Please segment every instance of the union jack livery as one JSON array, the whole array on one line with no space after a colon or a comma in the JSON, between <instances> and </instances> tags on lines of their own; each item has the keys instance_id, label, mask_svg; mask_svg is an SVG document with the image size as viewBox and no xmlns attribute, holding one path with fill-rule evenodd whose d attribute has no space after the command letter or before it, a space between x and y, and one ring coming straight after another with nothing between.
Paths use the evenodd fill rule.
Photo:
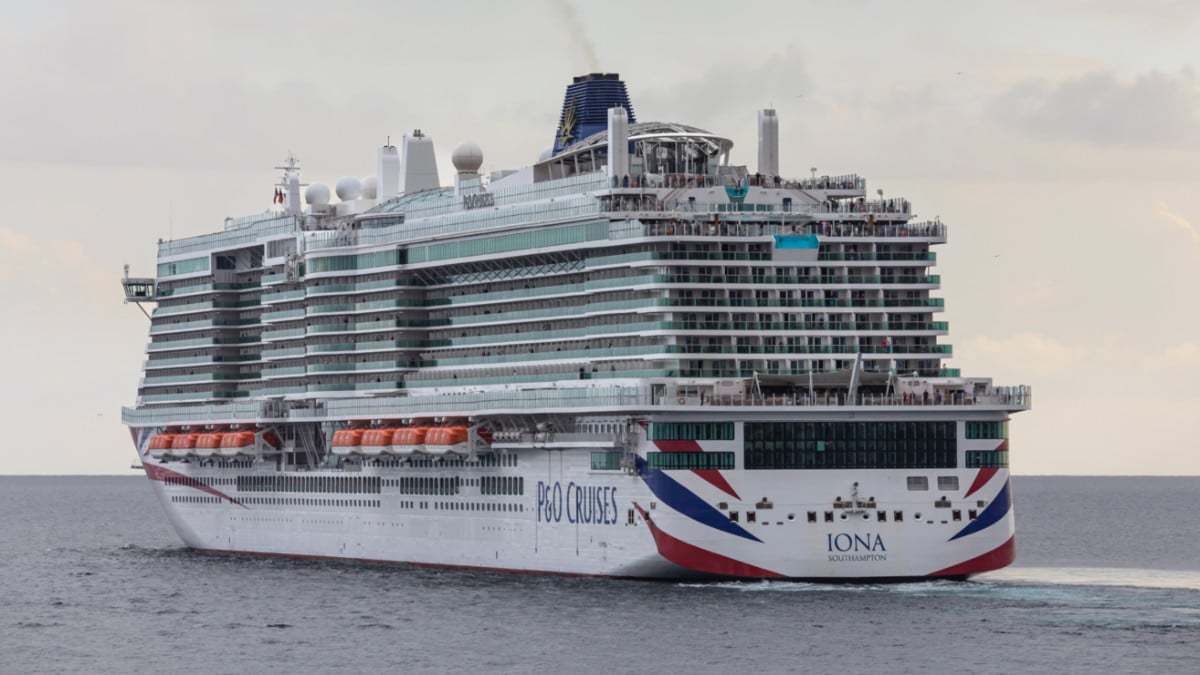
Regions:
<instances>
[{"instance_id":1,"label":"union jack livery","mask_svg":"<svg viewBox=\"0 0 1200 675\"><path fill-rule=\"evenodd\" d=\"M227 221L220 232L160 243L155 277L123 279L126 300L154 307L137 405L122 412L152 487L185 545L203 550L552 573L666 579L774 578L839 581L962 578L1012 563L1015 547L1008 455L1008 416L1032 405L1028 387L1002 387L943 366L953 349L937 340L947 332L931 246L946 242L946 224L917 219L908 200L872 195L858 175L781 177L777 114L760 110L755 170L731 162L732 141L686 123L637 121L624 83L614 74L588 74L569 84L551 145L532 166L482 175L483 151L467 142L453 151L454 185L441 187L432 140L419 130L379 149L375 177L341 177L334 190L315 182L301 192L299 163L289 156L268 211Z\"/></svg>"}]
</instances>

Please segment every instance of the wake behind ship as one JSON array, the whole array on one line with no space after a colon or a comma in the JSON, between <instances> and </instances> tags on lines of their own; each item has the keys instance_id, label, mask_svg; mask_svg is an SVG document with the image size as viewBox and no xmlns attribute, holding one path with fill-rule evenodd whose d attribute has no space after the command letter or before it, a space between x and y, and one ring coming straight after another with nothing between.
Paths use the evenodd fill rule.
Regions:
<instances>
[{"instance_id":1,"label":"wake behind ship","mask_svg":"<svg viewBox=\"0 0 1200 675\"><path fill-rule=\"evenodd\" d=\"M208 550L621 577L863 580L962 577L1006 566L1016 554L1007 443L1009 415L1030 408L1029 388L999 386L942 366L953 350L938 339L947 334L932 247L947 240L945 223L918 219L907 199L872 197L859 175L780 177L778 120L773 109L758 112L757 165L731 165L732 140L684 123L637 121L623 81L613 74L589 74L568 85L552 146L529 167L481 176L482 151L468 142L453 151L454 185L440 186L432 140L418 131L378 150L376 177L339 179L334 202L324 184L301 187L298 163L289 157L268 212L227 220L221 232L160 243L155 277L123 279L127 301L155 305L137 406L122 410L144 468L173 526L187 546Z\"/></svg>"}]
</instances>

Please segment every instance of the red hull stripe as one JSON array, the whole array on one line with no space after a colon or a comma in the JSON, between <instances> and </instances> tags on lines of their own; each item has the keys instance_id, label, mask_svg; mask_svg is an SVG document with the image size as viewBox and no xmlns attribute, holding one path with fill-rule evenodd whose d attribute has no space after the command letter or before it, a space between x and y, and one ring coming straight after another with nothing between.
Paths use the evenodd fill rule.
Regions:
<instances>
[{"instance_id":1,"label":"red hull stripe","mask_svg":"<svg viewBox=\"0 0 1200 675\"><path fill-rule=\"evenodd\" d=\"M249 508L233 498L198 481L186 475L146 462L142 464L148 477L152 480L164 481L169 478L173 478L176 483L199 490L220 498L247 509Z\"/></svg>"},{"instance_id":2,"label":"red hull stripe","mask_svg":"<svg viewBox=\"0 0 1200 675\"><path fill-rule=\"evenodd\" d=\"M653 442L661 452L701 452L704 450L696 440L657 440Z\"/></svg>"},{"instance_id":3,"label":"red hull stripe","mask_svg":"<svg viewBox=\"0 0 1200 675\"><path fill-rule=\"evenodd\" d=\"M693 471L696 475L721 490L739 500L741 499L719 470L707 469L695 469Z\"/></svg>"},{"instance_id":4,"label":"red hull stripe","mask_svg":"<svg viewBox=\"0 0 1200 675\"><path fill-rule=\"evenodd\" d=\"M991 551L953 566L934 572L929 575L933 577L946 576L962 576L996 570L1009 566L1016 558L1015 535L1009 538L1005 543Z\"/></svg>"},{"instance_id":5,"label":"red hull stripe","mask_svg":"<svg viewBox=\"0 0 1200 675\"><path fill-rule=\"evenodd\" d=\"M658 440L653 443L659 451L671 453L682 452L703 452L702 446L696 440ZM722 474L717 470L706 469L708 470L692 470L695 474L707 482L735 498L741 500L740 496L736 493Z\"/></svg>"},{"instance_id":6,"label":"red hull stripe","mask_svg":"<svg viewBox=\"0 0 1200 675\"><path fill-rule=\"evenodd\" d=\"M712 574L735 577L761 577L781 578L785 575L744 563L698 547L680 540L660 530L644 509L635 503L635 506L649 527L660 555L667 560L684 568Z\"/></svg>"},{"instance_id":7,"label":"red hull stripe","mask_svg":"<svg viewBox=\"0 0 1200 675\"><path fill-rule=\"evenodd\" d=\"M993 468L981 468L977 474L972 484L964 497L969 497L987 484L999 469Z\"/></svg>"}]
</instances>

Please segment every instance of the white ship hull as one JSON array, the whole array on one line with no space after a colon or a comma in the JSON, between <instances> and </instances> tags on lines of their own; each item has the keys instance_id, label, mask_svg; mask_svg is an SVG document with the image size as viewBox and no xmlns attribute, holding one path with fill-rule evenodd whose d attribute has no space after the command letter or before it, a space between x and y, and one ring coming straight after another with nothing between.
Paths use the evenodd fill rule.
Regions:
<instances>
[{"instance_id":1,"label":"white ship hull","mask_svg":"<svg viewBox=\"0 0 1200 675\"><path fill-rule=\"evenodd\" d=\"M161 464L148 457L145 466L173 526L186 544L195 549L302 557L335 558L516 571L645 578L774 578L847 580L961 577L1003 567L1012 561L1015 547L1007 469L758 471L726 470L706 479L701 472L640 469L641 474L590 470L587 451L529 450L517 453L512 467L443 466L430 460L417 467L367 466L351 474L341 471L239 471L186 463ZM232 486L240 475L309 480L379 479L379 492L241 491ZM411 494L399 485L404 478L463 481L458 494ZM482 476L500 476L524 482L522 495L483 495L478 485ZM956 478L958 490L912 492L906 488L907 477L920 474L936 481ZM858 482L858 506L849 495Z\"/></svg>"}]
</instances>

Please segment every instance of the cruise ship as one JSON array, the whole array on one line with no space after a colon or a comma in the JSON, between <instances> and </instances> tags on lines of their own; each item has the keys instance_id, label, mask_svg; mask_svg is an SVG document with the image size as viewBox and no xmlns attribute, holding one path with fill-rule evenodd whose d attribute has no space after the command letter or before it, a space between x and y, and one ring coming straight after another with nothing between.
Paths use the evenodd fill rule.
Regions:
<instances>
[{"instance_id":1,"label":"cruise ship","mask_svg":"<svg viewBox=\"0 0 1200 675\"><path fill-rule=\"evenodd\" d=\"M731 139L682 122L638 122L625 83L616 74L594 72L567 85L551 146L524 168L481 173L483 150L465 139L452 153L453 185L441 185L433 139L418 130L378 149L375 177L343 177L333 186L303 183L295 156L284 161L265 212L227 219L219 232L159 242L155 276L123 278L124 295L151 318L137 404L122 411L144 470L171 524L188 547L209 551L561 574L660 579L784 579L858 581L964 578L1011 564L1015 547L1008 437L1010 415L1031 407L1031 391L943 367L951 356L933 246L947 242L948 224L918 217L910 201L874 191L856 174L781 176L778 116L770 109L757 111L757 163L736 165Z\"/></svg>"}]
</instances>

